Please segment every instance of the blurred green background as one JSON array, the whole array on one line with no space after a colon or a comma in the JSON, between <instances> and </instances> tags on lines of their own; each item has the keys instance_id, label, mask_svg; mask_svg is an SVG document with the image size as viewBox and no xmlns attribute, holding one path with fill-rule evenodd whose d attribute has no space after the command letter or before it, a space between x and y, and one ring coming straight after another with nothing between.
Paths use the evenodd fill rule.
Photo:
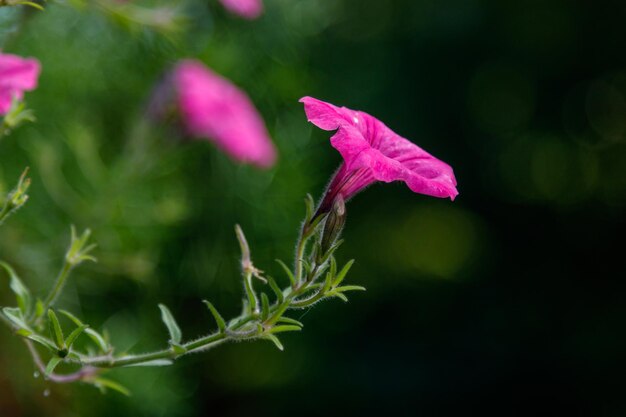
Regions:
<instances>
[{"instance_id":1,"label":"blurred green background","mask_svg":"<svg viewBox=\"0 0 626 417\"><path fill-rule=\"evenodd\" d=\"M0 191L8 191L26 165L31 167L31 201L0 230L0 258L9 261L33 290L44 293L56 275L69 239L69 224L93 228L99 262L76 270L60 304L110 333L118 348L138 352L161 347L167 338L156 304L168 303L188 336L206 333L215 326L200 300L210 299L228 316L239 314L241 293L234 223L240 223L248 236L256 265L286 282L274 258L291 259L306 192L318 197L341 157L328 144L329 135L307 124L298 98L309 95L375 115L397 132L454 166L461 195L453 202L413 194L403 184L375 185L351 201L339 260L358 259L347 281L368 287L368 292L353 294L348 305L336 300L293 315L306 323L303 333L284 336L285 353L264 342L230 345L180 360L174 367L154 369L119 369L107 375L130 387L134 396L102 395L90 385L52 385L33 375L34 368L22 343L0 328L0 416L76 416L425 415L535 415L625 416L626 412L624 368L626 304L624 249L626 194L626 5L622 0L578 1L566 0L265 0L265 15L252 23L227 14L216 1L176 2L187 18L187 30L172 38L147 30L127 30L91 6L81 10L51 1L44 13L37 13L3 51L39 58L43 67L39 89L27 94L28 105L36 111L38 122L21 128L0 142ZM175 131L158 125L140 145L134 138L152 88L176 60L195 56L246 90L262 113L280 153L279 164L267 172L235 164L206 141L182 141ZM3 31L16 11L0 7ZM3 279L0 305L12 302L7 283Z\"/></svg>"}]
</instances>

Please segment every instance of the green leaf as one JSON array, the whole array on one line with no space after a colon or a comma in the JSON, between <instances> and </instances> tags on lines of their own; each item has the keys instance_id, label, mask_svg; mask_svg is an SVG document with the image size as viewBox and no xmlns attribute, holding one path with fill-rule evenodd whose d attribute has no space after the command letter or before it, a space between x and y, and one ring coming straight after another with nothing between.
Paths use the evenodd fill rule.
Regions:
<instances>
[{"instance_id":1,"label":"green leaf","mask_svg":"<svg viewBox=\"0 0 626 417\"><path fill-rule=\"evenodd\" d=\"M279 339L275 335L271 334L267 334L262 337L263 339L271 341L281 352L282 350L283 352L284 348L282 344Z\"/></svg>"},{"instance_id":2,"label":"green leaf","mask_svg":"<svg viewBox=\"0 0 626 417\"><path fill-rule=\"evenodd\" d=\"M21 5L26 5L34 8L39 10L40 11L44 11L44 8L40 5L36 3L29 1L23 1L21 2L15 3Z\"/></svg>"},{"instance_id":3,"label":"green leaf","mask_svg":"<svg viewBox=\"0 0 626 417\"><path fill-rule=\"evenodd\" d=\"M338 292L357 291L366 291L366 288L362 286L352 285L349 285L345 286L337 287L333 290Z\"/></svg>"},{"instance_id":4,"label":"green leaf","mask_svg":"<svg viewBox=\"0 0 626 417\"><path fill-rule=\"evenodd\" d=\"M208 307L212 314L218 326L219 332L222 333L224 332L226 328L226 324L223 318L218 311L213 305L213 304L206 300L203 300L203 303Z\"/></svg>"},{"instance_id":5,"label":"green leaf","mask_svg":"<svg viewBox=\"0 0 626 417\"><path fill-rule=\"evenodd\" d=\"M11 290L15 293L18 305L24 316L26 316L29 314L31 307L32 299L29 291L19 278L11 266L4 262L0 260L0 265L8 274L10 278L10 286Z\"/></svg>"},{"instance_id":6,"label":"green leaf","mask_svg":"<svg viewBox=\"0 0 626 417\"><path fill-rule=\"evenodd\" d=\"M295 286L296 285L296 281L294 276L292 272L282 260L278 259L276 259L276 261L283 269L286 273L289 278L290 282L291 282L292 286Z\"/></svg>"},{"instance_id":7,"label":"green leaf","mask_svg":"<svg viewBox=\"0 0 626 417\"><path fill-rule=\"evenodd\" d=\"M158 304L162 314L162 320L166 326L168 330L170 337L170 341L173 343L180 344L182 338L182 334L180 329L171 313L167 307L162 304Z\"/></svg>"},{"instance_id":8,"label":"green leaf","mask_svg":"<svg viewBox=\"0 0 626 417\"><path fill-rule=\"evenodd\" d=\"M306 213L305 223L307 223L311 221L314 214L315 207L315 203L313 197L308 192L305 199Z\"/></svg>"},{"instance_id":9,"label":"green leaf","mask_svg":"<svg viewBox=\"0 0 626 417\"><path fill-rule=\"evenodd\" d=\"M269 315L269 310L270 308L268 296L264 293L261 293L262 308L261 313L261 321L265 321Z\"/></svg>"},{"instance_id":10,"label":"green leaf","mask_svg":"<svg viewBox=\"0 0 626 417\"><path fill-rule=\"evenodd\" d=\"M26 168L20 177L18 183L14 189L8 194L6 199L0 209L0 225L11 215L22 207L27 201L29 197L26 193L31 183L30 178L27 178L28 168ZM0 125L0 129L4 126L13 129L20 123L20 115L25 115L29 113L29 111L22 111L24 107L23 102L18 102L14 96L9 113L6 114L3 121ZM2 132L0 130L0 137L2 136Z\"/></svg>"},{"instance_id":11,"label":"green leaf","mask_svg":"<svg viewBox=\"0 0 626 417\"><path fill-rule=\"evenodd\" d=\"M337 274L333 283L333 287L335 287L339 285L345 278L350 269L354 263L354 259L353 259L346 263L346 264L338 274Z\"/></svg>"},{"instance_id":12,"label":"green leaf","mask_svg":"<svg viewBox=\"0 0 626 417\"><path fill-rule=\"evenodd\" d=\"M277 325L279 326L275 326L270 329L270 333L274 334L277 333L287 332L294 331L300 331L303 329L298 325Z\"/></svg>"},{"instance_id":13,"label":"green leaf","mask_svg":"<svg viewBox=\"0 0 626 417\"><path fill-rule=\"evenodd\" d=\"M111 349L104 337L94 330L90 328L88 328L84 331L101 350L102 352L106 353L110 351Z\"/></svg>"},{"instance_id":14,"label":"green leaf","mask_svg":"<svg viewBox=\"0 0 626 417\"><path fill-rule=\"evenodd\" d=\"M130 396L130 392L127 388L116 382L105 378L98 377L92 379L91 382L103 392L106 392L106 388L111 389L126 396Z\"/></svg>"},{"instance_id":15,"label":"green leaf","mask_svg":"<svg viewBox=\"0 0 626 417\"><path fill-rule=\"evenodd\" d=\"M89 326L84 324L78 327L72 331L65 341L65 343L68 349L70 349L76 340Z\"/></svg>"},{"instance_id":16,"label":"green leaf","mask_svg":"<svg viewBox=\"0 0 626 417\"><path fill-rule=\"evenodd\" d=\"M62 330L60 324L56 315L52 309L48 309L48 316L50 328L50 332L53 339L56 343L57 349L61 350L65 349L64 338Z\"/></svg>"},{"instance_id":17,"label":"green leaf","mask_svg":"<svg viewBox=\"0 0 626 417\"><path fill-rule=\"evenodd\" d=\"M345 302L348 302L348 299L343 293L339 292L334 292L327 295L330 296L339 298Z\"/></svg>"},{"instance_id":18,"label":"green leaf","mask_svg":"<svg viewBox=\"0 0 626 417\"><path fill-rule=\"evenodd\" d=\"M58 312L65 316L72 321L75 325L79 327L84 325L84 323L74 315L71 313L65 310L58 310Z\"/></svg>"},{"instance_id":19,"label":"green leaf","mask_svg":"<svg viewBox=\"0 0 626 417\"><path fill-rule=\"evenodd\" d=\"M70 246L66 254L66 261L73 266L76 266L81 263L87 261L97 262L97 259L89 254L97 245L94 244L86 245L91 235L90 229L86 229L79 237L77 234L76 229L72 224L71 229L71 241Z\"/></svg>"},{"instance_id":20,"label":"green leaf","mask_svg":"<svg viewBox=\"0 0 626 417\"><path fill-rule=\"evenodd\" d=\"M39 335L35 334L28 334L27 338L36 342L42 345L47 348L52 352L56 354L57 354L57 349L55 345L47 339Z\"/></svg>"},{"instance_id":21,"label":"green leaf","mask_svg":"<svg viewBox=\"0 0 626 417\"><path fill-rule=\"evenodd\" d=\"M54 357L52 358L51 358L47 365L45 369L45 376L49 376L54 370L58 364L62 362L62 359L58 357Z\"/></svg>"},{"instance_id":22,"label":"green leaf","mask_svg":"<svg viewBox=\"0 0 626 417\"><path fill-rule=\"evenodd\" d=\"M329 272L331 276L331 277L335 277L337 273L337 263L335 258L333 257L335 256L331 256L330 259L330 265Z\"/></svg>"},{"instance_id":23,"label":"green leaf","mask_svg":"<svg viewBox=\"0 0 626 417\"><path fill-rule=\"evenodd\" d=\"M101 351L105 353L110 351L110 347L102 335L96 331L90 328L74 315L66 310L59 310L59 312L65 316L73 322L77 327L85 326L84 332L88 335L93 342L99 347Z\"/></svg>"},{"instance_id":24,"label":"green leaf","mask_svg":"<svg viewBox=\"0 0 626 417\"><path fill-rule=\"evenodd\" d=\"M21 309L18 307L5 307L1 310L7 318L19 329L29 329L29 327L26 323L23 316Z\"/></svg>"},{"instance_id":25,"label":"green leaf","mask_svg":"<svg viewBox=\"0 0 626 417\"><path fill-rule=\"evenodd\" d=\"M332 284L332 279L333 275L332 272L328 272L326 275L324 283L322 289L319 291L323 294L325 294L331 288Z\"/></svg>"},{"instance_id":26,"label":"green leaf","mask_svg":"<svg viewBox=\"0 0 626 417\"><path fill-rule=\"evenodd\" d=\"M328 260L341 245L344 241L343 239L339 239L333 243L324 255L321 260L322 264Z\"/></svg>"},{"instance_id":27,"label":"green leaf","mask_svg":"<svg viewBox=\"0 0 626 417\"><path fill-rule=\"evenodd\" d=\"M311 275L310 274L311 272L313 267L312 263L305 259L303 259L302 262L303 268L304 266L305 276Z\"/></svg>"},{"instance_id":28,"label":"green leaf","mask_svg":"<svg viewBox=\"0 0 626 417\"><path fill-rule=\"evenodd\" d=\"M280 303L281 305L284 300L284 295L282 291L279 287L276 282L273 278L268 276L267 278L270 286L277 298L279 305Z\"/></svg>"},{"instance_id":29,"label":"green leaf","mask_svg":"<svg viewBox=\"0 0 626 417\"><path fill-rule=\"evenodd\" d=\"M173 361L168 359L156 359L150 361L139 363L126 365L123 367L154 367L169 366L173 364Z\"/></svg>"},{"instance_id":30,"label":"green leaf","mask_svg":"<svg viewBox=\"0 0 626 417\"><path fill-rule=\"evenodd\" d=\"M282 316L276 321L279 323L286 323L302 327L305 325L299 321L288 317Z\"/></svg>"}]
</instances>

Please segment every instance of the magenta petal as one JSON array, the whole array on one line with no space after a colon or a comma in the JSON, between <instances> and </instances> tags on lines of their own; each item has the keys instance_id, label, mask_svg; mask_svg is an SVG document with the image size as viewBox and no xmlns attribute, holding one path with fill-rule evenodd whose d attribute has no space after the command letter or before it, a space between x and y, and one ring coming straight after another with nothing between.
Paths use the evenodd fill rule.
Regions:
<instances>
[{"instance_id":1,"label":"magenta petal","mask_svg":"<svg viewBox=\"0 0 626 417\"><path fill-rule=\"evenodd\" d=\"M178 99L182 120L191 135L211 139L220 148L240 162L249 162L261 167L271 167L276 159L276 152L262 118L246 94L240 90L229 81L212 71L199 61L191 60L183 60L174 69L174 83Z\"/></svg>"},{"instance_id":2,"label":"magenta petal","mask_svg":"<svg viewBox=\"0 0 626 417\"><path fill-rule=\"evenodd\" d=\"M452 168L444 162L434 157L413 143L398 135L377 119L366 113L336 106L310 97L305 97L300 100L304 105L306 114L309 121L324 130L338 130L331 138L331 145L338 150L346 163L335 175L320 208L331 203L330 201L338 192L348 199L365 187L376 181L388 182L397 181L404 181L412 191L430 196L454 199L458 193Z\"/></svg>"},{"instance_id":3,"label":"magenta petal","mask_svg":"<svg viewBox=\"0 0 626 417\"><path fill-rule=\"evenodd\" d=\"M37 87L37 83L41 68L38 60L31 58L22 58L16 55L0 53L0 115L6 114L10 107L13 98L22 99L24 91L29 91L33 90Z\"/></svg>"},{"instance_id":4,"label":"magenta petal","mask_svg":"<svg viewBox=\"0 0 626 417\"><path fill-rule=\"evenodd\" d=\"M261 0L220 0L223 6L227 9L233 13L238 15L246 19L256 19L262 14L263 10L263 5Z\"/></svg>"}]
</instances>

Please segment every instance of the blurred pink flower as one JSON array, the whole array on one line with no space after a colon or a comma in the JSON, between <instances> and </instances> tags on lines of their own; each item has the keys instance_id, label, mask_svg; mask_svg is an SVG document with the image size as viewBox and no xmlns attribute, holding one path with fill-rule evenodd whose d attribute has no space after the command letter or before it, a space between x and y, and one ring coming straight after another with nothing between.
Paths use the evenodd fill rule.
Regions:
<instances>
[{"instance_id":1,"label":"blurred pink flower","mask_svg":"<svg viewBox=\"0 0 626 417\"><path fill-rule=\"evenodd\" d=\"M220 148L236 160L251 163L263 168L271 167L276 159L276 151L267 131L262 118L246 94L235 86L228 80L215 73L197 60L183 60L177 64L172 75L173 86L181 118L186 129L191 135L210 139Z\"/></svg>"},{"instance_id":2,"label":"blurred pink flower","mask_svg":"<svg viewBox=\"0 0 626 417\"><path fill-rule=\"evenodd\" d=\"M331 138L331 145L340 152L344 160L332 179L318 209L318 215L328 211L339 193L346 201L364 188L377 181L389 182L396 181L404 181L412 191L430 196L454 199L458 193L452 168L444 162L432 156L413 143L398 135L377 119L366 113L336 106L311 97L304 97L299 101L303 103L308 120L318 127L327 131L338 130Z\"/></svg>"},{"instance_id":3,"label":"blurred pink flower","mask_svg":"<svg viewBox=\"0 0 626 417\"><path fill-rule=\"evenodd\" d=\"M254 19L258 18L261 14L263 10L263 5L261 0L220 0L224 7L230 11L244 18L249 19Z\"/></svg>"},{"instance_id":4,"label":"blurred pink flower","mask_svg":"<svg viewBox=\"0 0 626 417\"><path fill-rule=\"evenodd\" d=\"M4 54L0 52L0 115L6 114L10 108L13 98L20 100L23 98L24 91L31 91L37 87L37 82L40 71L40 65L39 61L33 58L22 58L18 56L10 54Z\"/></svg>"}]
</instances>

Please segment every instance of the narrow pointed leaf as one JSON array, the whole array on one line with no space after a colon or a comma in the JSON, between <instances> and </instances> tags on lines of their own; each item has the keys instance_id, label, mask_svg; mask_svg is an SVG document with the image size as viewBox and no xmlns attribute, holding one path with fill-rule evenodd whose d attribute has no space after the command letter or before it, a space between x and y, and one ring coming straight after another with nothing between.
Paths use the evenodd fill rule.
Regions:
<instances>
[{"instance_id":1,"label":"narrow pointed leaf","mask_svg":"<svg viewBox=\"0 0 626 417\"><path fill-rule=\"evenodd\" d=\"M0 267L4 268L8 274L10 278L10 286L11 290L15 293L18 305L24 316L28 315L31 308L31 296L29 291L19 278L11 266L4 262L0 261Z\"/></svg>"},{"instance_id":2,"label":"narrow pointed leaf","mask_svg":"<svg viewBox=\"0 0 626 417\"><path fill-rule=\"evenodd\" d=\"M207 307L208 307L212 314L218 326L219 332L223 333L224 332L226 328L226 324L223 318L217 310L213 305L213 304L206 300L203 300L203 301Z\"/></svg>"},{"instance_id":3,"label":"narrow pointed leaf","mask_svg":"<svg viewBox=\"0 0 626 417\"><path fill-rule=\"evenodd\" d=\"M270 341L281 351L285 350L282 344L279 339L275 335L271 334L266 334L268 335L263 336L263 339L265 339Z\"/></svg>"},{"instance_id":4,"label":"narrow pointed leaf","mask_svg":"<svg viewBox=\"0 0 626 417\"><path fill-rule=\"evenodd\" d=\"M281 304L284 300L284 296L282 291L279 287L276 282L272 277L268 277L268 281L271 288L275 294L277 298L278 303Z\"/></svg>"},{"instance_id":5,"label":"narrow pointed leaf","mask_svg":"<svg viewBox=\"0 0 626 417\"><path fill-rule=\"evenodd\" d=\"M74 315L71 313L65 310L58 310L59 314L60 313L72 321L75 325L79 327L84 325L84 323Z\"/></svg>"},{"instance_id":6,"label":"narrow pointed leaf","mask_svg":"<svg viewBox=\"0 0 626 417\"><path fill-rule=\"evenodd\" d=\"M336 287L334 291L340 292L353 291L366 291L366 288L362 286L352 285L348 285L346 286Z\"/></svg>"},{"instance_id":7,"label":"narrow pointed leaf","mask_svg":"<svg viewBox=\"0 0 626 417\"><path fill-rule=\"evenodd\" d=\"M305 326L300 321L287 317L283 316L276 321L279 323L285 323L295 325L301 327Z\"/></svg>"},{"instance_id":8,"label":"narrow pointed leaf","mask_svg":"<svg viewBox=\"0 0 626 417\"><path fill-rule=\"evenodd\" d=\"M325 279L324 284L321 291L322 293L326 293L331 288L332 284L332 279L333 275L332 272L328 272Z\"/></svg>"},{"instance_id":9,"label":"narrow pointed leaf","mask_svg":"<svg viewBox=\"0 0 626 417\"><path fill-rule=\"evenodd\" d=\"M326 262L334 253L343 242L343 239L339 239L332 245L331 246L324 255L322 259L322 263Z\"/></svg>"},{"instance_id":10,"label":"narrow pointed leaf","mask_svg":"<svg viewBox=\"0 0 626 417\"><path fill-rule=\"evenodd\" d=\"M328 295L331 296L339 298L345 302L348 302L348 298L342 293L340 292L336 292L338 293L333 293Z\"/></svg>"},{"instance_id":11,"label":"narrow pointed leaf","mask_svg":"<svg viewBox=\"0 0 626 417\"><path fill-rule=\"evenodd\" d=\"M315 204L314 200L311 194L307 193L305 200L306 212L306 218L305 222L308 223L312 218L314 214L314 210Z\"/></svg>"},{"instance_id":12,"label":"narrow pointed leaf","mask_svg":"<svg viewBox=\"0 0 626 417\"><path fill-rule=\"evenodd\" d=\"M66 345L69 350L78 337L87 329L88 325L83 324L73 330L67 338L65 342Z\"/></svg>"},{"instance_id":13,"label":"narrow pointed leaf","mask_svg":"<svg viewBox=\"0 0 626 417\"><path fill-rule=\"evenodd\" d=\"M42 345L48 349L52 352L56 354L57 350L56 346L52 342L45 338L39 335L35 334L28 334L27 338L36 342Z\"/></svg>"},{"instance_id":14,"label":"narrow pointed leaf","mask_svg":"<svg viewBox=\"0 0 626 417\"><path fill-rule=\"evenodd\" d=\"M50 332L52 337L56 344L57 348L61 350L65 348L64 342L64 338L62 330L60 324L56 315L52 309L48 309L48 316L50 328Z\"/></svg>"},{"instance_id":15,"label":"narrow pointed leaf","mask_svg":"<svg viewBox=\"0 0 626 417\"><path fill-rule=\"evenodd\" d=\"M54 370L58 364L62 362L62 359L58 357L54 357L52 358L51 358L47 365L45 369L45 376L49 376Z\"/></svg>"},{"instance_id":16,"label":"narrow pointed leaf","mask_svg":"<svg viewBox=\"0 0 626 417\"><path fill-rule=\"evenodd\" d=\"M301 331L302 329L300 326L296 325L278 325L269 330L273 334L278 333L294 331Z\"/></svg>"},{"instance_id":17,"label":"narrow pointed leaf","mask_svg":"<svg viewBox=\"0 0 626 417\"><path fill-rule=\"evenodd\" d=\"M330 259L330 265L329 272L331 276L332 277L334 278L336 276L337 272L337 263L335 258L333 257L335 256L331 256Z\"/></svg>"},{"instance_id":18,"label":"narrow pointed leaf","mask_svg":"<svg viewBox=\"0 0 626 417\"><path fill-rule=\"evenodd\" d=\"M276 261L283 269L286 273L292 285L296 285L296 281L294 276L292 272L282 260L277 259Z\"/></svg>"},{"instance_id":19,"label":"narrow pointed leaf","mask_svg":"<svg viewBox=\"0 0 626 417\"><path fill-rule=\"evenodd\" d=\"M170 337L170 341L177 344L181 342L182 337L182 333L173 316L167 307L162 304L158 304L162 314L162 320L166 326L168 330Z\"/></svg>"},{"instance_id":20,"label":"narrow pointed leaf","mask_svg":"<svg viewBox=\"0 0 626 417\"><path fill-rule=\"evenodd\" d=\"M105 391L106 389L110 389L122 394L126 396L130 396L130 392L127 388L116 382L105 378L97 377L91 381L95 386L101 389L101 391Z\"/></svg>"},{"instance_id":21,"label":"narrow pointed leaf","mask_svg":"<svg viewBox=\"0 0 626 417\"><path fill-rule=\"evenodd\" d=\"M302 263L306 276L307 276L311 273L312 267L312 265L308 260L304 259L303 258Z\"/></svg>"},{"instance_id":22,"label":"narrow pointed leaf","mask_svg":"<svg viewBox=\"0 0 626 417\"><path fill-rule=\"evenodd\" d=\"M262 310L261 311L261 321L265 321L269 315L269 309L270 309L268 296L264 293L261 293Z\"/></svg>"},{"instance_id":23,"label":"narrow pointed leaf","mask_svg":"<svg viewBox=\"0 0 626 417\"><path fill-rule=\"evenodd\" d=\"M341 283L345 278L350 269L354 263L354 259L346 263L346 264L342 269L337 275L334 280L333 285L335 287L341 284Z\"/></svg>"},{"instance_id":24,"label":"narrow pointed leaf","mask_svg":"<svg viewBox=\"0 0 626 417\"><path fill-rule=\"evenodd\" d=\"M94 330L90 328L86 328L85 332L100 349L103 353L108 353L111 349L109 345L105 339L101 334Z\"/></svg>"},{"instance_id":25,"label":"narrow pointed leaf","mask_svg":"<svg viewBox=\"0 0 626 417\"><path fill-rule=\"evenodd\" d=\"M21 309L17 307L4 307L2 310L3 314L19 329L29 329L29 327L26 323L23 316Z\"/></svg>"}]
</instances>

